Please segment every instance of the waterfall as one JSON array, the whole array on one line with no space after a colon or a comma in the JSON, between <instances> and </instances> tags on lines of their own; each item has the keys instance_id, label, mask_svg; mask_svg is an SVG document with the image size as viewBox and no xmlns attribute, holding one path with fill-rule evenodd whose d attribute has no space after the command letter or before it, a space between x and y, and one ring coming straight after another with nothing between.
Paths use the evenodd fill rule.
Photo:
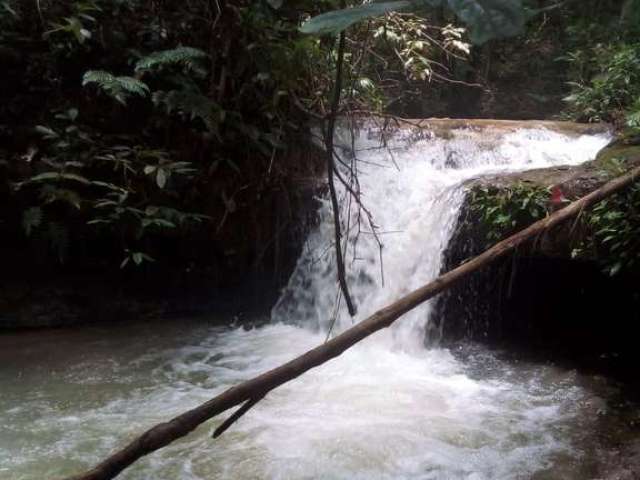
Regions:
<instances>
[{"instance_id":1,"label":"waterfall","mask_svg":"<svg viewBox=\"0 0 640 480\"><path fill-rule=\"evenodd\" d=\"M433 279L440 273L442 258L465 195L464 182L483 175L512 172L563 165L576 165L593 158L598 150L608 143L610 135L568 135L537 126L526 128L500 128L462 124L447 130L405 128L389 133L369 125L355 131L342 130L340 134L343 156L353 156L362 193L362 202L374 218L383 245L382 252L365 218L360 222L363 232L358 235L357 207L352 199L350 213L347 207L350 198L344 186L341 191L343 232L350 228L345 251L350 289L359 309L357 317L351 320L345 307L339 303L331 206L328 200L321 201L319 226L310 235L293 275L272 315L275 321L289 322L327 332L336 316L336 331L340 331ZM389 330L376 335L376 340L393 349L411 351L423 348L430 310L430 301L407 314Z\"/></svg>"},{"instance_id":2,"label":"waterfall","mask_svg":"<svg viewBox=\"0 0 640 480\"><path fill-rule=\"evenodd\" d=\"M593 388L575 373L551 366L508 361L475 345L462 345L458 351L423 347L431 308L427 303L329 362L272 391L221 437L212 441L211 432L225 417L218 417L181 440L141 460L121 475L122 480L302 479L511 480L531 478L561 478L571 480L599 477L589 467L602 435L593 434L603 421L594 412L602 382ZM8 355L11 360L0 372L0 430L0 477L21 480L64 477L83 470L152 425L165 421L241 382L277 366L326 340L336 305L337 289L330 204L321 198L318 226L310 235L290 281L272 314L273 322L255 329L180 323L96 327L71 336L57 331ZM360 311L354 320L339 306L333 332L338 332L435 277L465 193L464 182L481 175L557 165L574 165L589 159L608 141L607 135L566 134L536 126L526 129L465 125L428 131L398 130L387 140L390 150L380 147L380 131L365 128L353 139L363 200L375 219L383 244L381 269L378 245L370 234L363 233L355 246L353 231L346 243L349 283ZM349 223L345 207L342 223Z\"/></svg>"}]
</instances>

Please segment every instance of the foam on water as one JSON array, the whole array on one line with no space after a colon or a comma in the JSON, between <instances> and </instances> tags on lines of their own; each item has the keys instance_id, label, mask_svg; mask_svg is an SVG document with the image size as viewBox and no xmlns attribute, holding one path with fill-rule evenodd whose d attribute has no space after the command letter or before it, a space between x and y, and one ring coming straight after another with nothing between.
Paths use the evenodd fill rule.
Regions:
<instances>
[{"instance_id":1,"label":"foam on water","mask_svg":"<svg viewBox=\"0 0 640 480\"><path fill-rule=\"evenodd\" d=\"M346 252L349 267L349 285L360 311L356 319L361 319L433 279L439 273L443 252L448 242L464 197L463 182L481 175L563 165L576 165L593 158L596 152L608 142L607 135L570 137L547 130L521 130L504 134L488 131L452 130L448 139L430 137L416 141L399 135L389 143L389 149L381 148L375 135L362 133L356 142L359 176L364 203L379 226L384 245L382 268L379 259L379 248L372 234L361 235L356 245L352 234ZM310 324L322 330L327 330L338 292L333 250L328 248L334 237L330 203L326 201L322 205L320 226L310 237L287 288L275 308L273 316L282 321L296 321L306 326ZM377 335L377 340L392 348L417 350L422 349L429 308L428 304L411 311L385 334ZM353 322L343 307L338 316L338 330L346 328ZM349 225L356 225L356 212L352 212Z\"/></svg>"},{"instance_id":2,"label":"foam on water","mask_svg":"<svg viewBox=\"0 0 640 480\"><path fill-rule=\"evenodd\" d=\"M509 364L484 353L480 375L446 349L425 349L429 304L411 312L387 331L378 333L337 358L272 392L218 440L212 441L209 434L221 418L131 467L121 477L132 480L259 479L519 479L547 473L549 478L585 478L578 465L585 452L577 439L585 428L581 407L588 392L576 385L575 374L540 366L535 368ZM219 328L161 329L83 341L81 352L57 343L56 362L48 363L42 349L34 359L24 352L10 357L24 364L0 370L0 411L0 477L19 480L51 478L77 472L105 455L135 433L193 407L234 384L276 366L324 341L337 295L335 269L330 246L333 236L328 204L322 204L319 227L313 232L268 326L248 330ZM545 130L527 130L491 136L468 130L456 130L450 139L396 139L393 145L395 167L384 150L372 148L378 143L364 134L357 140L360 176L364 199L384 235L384 281L382 285L377 244L369 234L361 236L355 255L352 242L347 250L350 284L359 308L358 320L435 277L463 197L462 182L481 174L584 162L608 141L604 136L569 137ZM349 327L353 320L340 308L336 331Z\"/></svg>"}]
</instances>

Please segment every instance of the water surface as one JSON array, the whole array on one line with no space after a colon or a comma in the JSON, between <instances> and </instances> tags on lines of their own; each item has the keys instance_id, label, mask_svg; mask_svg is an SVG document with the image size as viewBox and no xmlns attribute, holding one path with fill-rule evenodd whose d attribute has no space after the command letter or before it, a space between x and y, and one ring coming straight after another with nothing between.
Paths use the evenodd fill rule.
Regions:
<instances>
[{"instance_id":1,"label":"water surface","mask_svg":"<svg viewBox=\"0 0 640 480\"><path fill-rule=\"evenodd\" d=\"M256 328L222 327L190 322L108 326L0 336L0 478L23 480L63 477L84 470L135 435L205 401L233 385L276 366L313 347L436 276L465 194L464 181L481 175L557 165L575 165L592 158L608 140L606 135L570 136L542 129L494 133L460 128L444 138L399 136L381 150L374 131L365 132L355 140L354 160L365 200L384 240L382 255L366 222L359 237L353 233L358 209L348 209L348 197L342 191L349 282L360 313L351 320L340 301L331 246L334 235L328 203L322 203L318 228L311 233L295 271L267 325ZM584 479L599 476L608 447L602 439L614 435L608 426L625 423L615 412L617 392L610 383L551 366L518 362L467 344L453 351L424 345L429 336L429 302L332 361L275 390L215 442L209 436L223 418L207 423L194 433L135 464L120 477L128 480L297 479L398 479L443 480Z\"/></svg>"}]
</instances>

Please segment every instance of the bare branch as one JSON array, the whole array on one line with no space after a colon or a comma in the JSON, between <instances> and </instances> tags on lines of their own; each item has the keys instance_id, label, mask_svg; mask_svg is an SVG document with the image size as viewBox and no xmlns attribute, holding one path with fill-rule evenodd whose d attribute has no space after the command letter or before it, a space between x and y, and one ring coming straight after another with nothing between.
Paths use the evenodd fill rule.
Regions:
<instances>
[{"instance_id":1,"label":"bare branch","mask_svg":"<svg viewBox=\"0 0 640 480\"><path fill-rule=\"evenodd\" d=\"M357 312L356 308L350 296L346 279L346 274L342 252L341 239L340 212L337 199L334 178L335 165L334 162L334 139L336 118L338 114L340 101L342 82L345 45L345 33L341 32L339 40L337 65L336 68L336 77L334 87L334 96L331 107L331 112L325 134L325 143L327 158L327 171L329 187L334 219L335 238L336 260L339 284L344 296L345 301L350 315L355 316Z\"/></svg>"}]
</instances>

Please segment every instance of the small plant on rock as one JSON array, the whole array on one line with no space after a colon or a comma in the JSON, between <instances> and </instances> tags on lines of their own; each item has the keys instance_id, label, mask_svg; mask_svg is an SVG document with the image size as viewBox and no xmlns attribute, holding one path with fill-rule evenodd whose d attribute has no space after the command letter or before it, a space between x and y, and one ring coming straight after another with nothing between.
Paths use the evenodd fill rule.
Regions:
<instances>
[{"instance_id":1,"label":"small plant on rock","mask_svg":"<svg viewBox=\"0 0 640 480\"><path fill-rule=\"evenodd\" d=\"M537 220L543 218L547 213L550 194L548 189L538 186L530 185L523 183L519 183L513 186L502 188L484 186L476 187L471 194L471 208L481 214L481 218L487 229L487 241L496 241L507 236Z\"/></svg>"}]
</instances>

